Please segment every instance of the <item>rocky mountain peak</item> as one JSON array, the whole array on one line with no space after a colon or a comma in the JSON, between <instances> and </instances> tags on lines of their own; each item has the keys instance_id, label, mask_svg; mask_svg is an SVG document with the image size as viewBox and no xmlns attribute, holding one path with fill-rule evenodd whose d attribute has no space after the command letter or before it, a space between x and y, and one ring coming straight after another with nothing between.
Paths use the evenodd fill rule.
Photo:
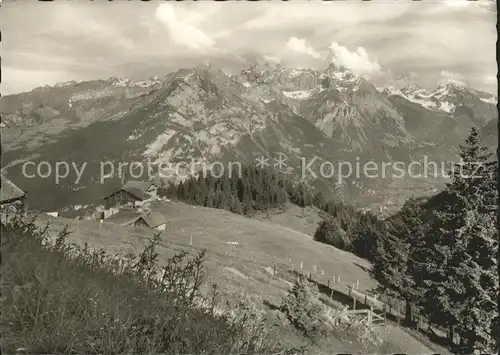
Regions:
<instances>
[{"instance_id":1,"label":"rocky mountain peak","mask_svg":"<svg viewBox=\"0 0 500 355\"><path fill-rule=\"evenodd\" d=\"M459 90L453 84L429 91L412 84L401 88L389 87L377 90L368 80L332 63L324 70L263 65L251 65L233 77L211 63L203 63L193 67L139 81L114 77L104 80L65 83L17 95L2 97L2 129L7 133L3 142L13 161L32 153L59 159L58 152L67 152L65 159L124 159L150 159L154 161L188 161L202 159L219 161L224 157L233 160L252 159L251 154L258 152L267 155L273 152L283 152L300 167L299 157L321 156L323 160L332 161L350 160L358 156L374 161L409 160L408 153L418 147L424 154L433 155L435 145L442 148L456 122L466 122L458 128L465 132L471 122L488 122L496 116L496 107L489 102L494 96L471 89ZM415 138L422 127L432 127L432 135L422 134ZM20 136L15 126L23 126L23 141L19 141ZM73 144L75 139L82 145Z\"/></svg>"}]
</instances>

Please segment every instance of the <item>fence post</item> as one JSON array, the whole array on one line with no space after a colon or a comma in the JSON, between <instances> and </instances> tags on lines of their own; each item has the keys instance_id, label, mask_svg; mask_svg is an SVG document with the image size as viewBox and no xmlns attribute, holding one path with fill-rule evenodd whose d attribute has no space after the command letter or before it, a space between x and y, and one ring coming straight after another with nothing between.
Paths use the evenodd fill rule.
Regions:
<instances>
[{"instance_id":1,"label":"fence post","mask_svg":"<svg viewBox=\"0 0 500 355\"><path fill-rule=\"evenodd\" d=\"M369 310L368 317L368 327L370 327L371 329L372 323L373 308L371 305Z\"/></svg>"},{"instance_id":2,"label":"fence post","mask_svg":"<svg viewBox=\"0 0 500 355\"><path fill-rule=\"evenodd\" d=\"M367 294L365 292L364 302L366 306L367 304Z\"/></svg>"},{"instance_id":3,"label":"fence post","mask_svg":"<svg viewBox=\"0 0 500 355\"><path fill-rule=\"evenodd\" d=\"M356 290L359 289L359 280L356 280Z\"/></svg>"},{"instance_id":4,"label":"fence post","mask_svg":"<svg viewBox=\"0 0 500 355\"><path fill-rule=\"evenodd\" d=\"M353 297L353 310L356 310L356 298Z\"/></svg>"},{"instance_id":5,"label":"fence post","mask_svg":"<svg viewBox=\"0 0 500 355\"><path fill-rule=\"evenodd\" d=\"M303 262L301 259L300 268L302 271L303 269Z\"/></svg>"},{"instance_id":6,"label":"fence post","mask_svg":"<svg viewBox=\"0 0 500 355\"><path fill-rule=\"evenodd\" d=\"M328 280L327 285L329 289L330 287L330 280Z\"/></svg>"}]
</instances>

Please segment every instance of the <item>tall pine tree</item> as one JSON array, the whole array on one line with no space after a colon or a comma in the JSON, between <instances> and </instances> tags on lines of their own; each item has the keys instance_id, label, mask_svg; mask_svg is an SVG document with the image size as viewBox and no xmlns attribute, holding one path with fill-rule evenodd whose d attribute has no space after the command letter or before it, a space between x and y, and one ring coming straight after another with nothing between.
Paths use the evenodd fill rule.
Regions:
<instances>
[{"instance_id":1,"label":"tall pine tree","mask_svg":"<svg viewBox=\"0 0 500 355\"><path fill-rule=\"evenodd\" d=\"M393 296L399 297L404 299L406 304L405 315L405 320L408 324L412 322L412 304L418 303L421 292L415 281L415 275L419 273L419 268L414 259L418 259L418 249L422 244L424 232L424 226L422 220L422 210L418 203L415 199L409 199L403 207L399 215L399 220L393 224L389 232L380 235L376 242L377 247L374 259L372 273L376 280L380 283L383 290Z\"/></svg>"},{"instance_id":2,"label":"tall pine tree","mask_svg":"<svg viewBox=\"0 0 500 355\"><path fill-rule=\"evenodd\" d=\"M472 129L464 145L460 147L461 169L454 169L452 180L447 186L447 193L443 194L443 201L437 208L430 230L424 241L427 259L420 276L427 289L422 304L431 318L439 324L449 327L449 339L453 340L455 330L460 336L462 345L467 349L491 350L495 342L494 329L495 320L492 311L497 305L495 300L498 294L498 277L493 277L493 271L497 266L497 245L494 233L494 214L491 208L495 203L497 196L494 187L496 183L495 165L485 147L480 144L479 135L476 129Z\"/></svg>"}]
</instances>

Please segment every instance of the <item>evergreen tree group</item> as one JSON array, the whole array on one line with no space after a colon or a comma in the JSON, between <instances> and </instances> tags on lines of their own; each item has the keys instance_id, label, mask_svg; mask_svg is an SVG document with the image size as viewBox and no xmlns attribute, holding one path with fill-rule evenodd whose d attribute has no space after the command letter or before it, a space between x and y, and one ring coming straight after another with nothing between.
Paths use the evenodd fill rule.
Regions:
<instances>
[{"instance_id":1,"label":"evergreen tree group","mask_svg":"<svg viewBox=\"0 0 500 355\"><path fill-rule=\"evenodd\" d=\"M214 177L215 174L201 172L196 176L192 176L176 185L172 184L161 190L159 194L191 204L220 209L228 210L234 213L247 215L259 211L266 211L273 208L283 208L288 200L287 190L290 183L279 174L272 170L249 166L241 166L241 170L235 168L220 177Z\"/></svg>"},{"instance_id":2,"label":"evergreen tree group","mask_svg":"<svg viewBox=\"0 0 500 355\"><path fill-rule=\"evenodd\" d=\"M491 353L498 351L500 334L498 312L499 281L497 272L498 262L498 234L496 226L497 190L497 174L498 164L481 144L478 131L473 128L464 145L460 147L461 163L452 169L451 181L444 192L435 197L427 206L420 204L414 199L408 200L389 229L377 243L372 272L383 290L406 301L406 321L412 322L411 306L416 305L432 324L447 328L450 345L454 345L455 334L459 334L459 350L467 354L472 352Z\"/></svg>"},{"instance_id":3,"label":"evergreen tree group","mask_svg":"<svg viewBox=\"0 0 500 355\"><path fill-rule=\"evenodd\" d=\"M375 241L383 228L383 224L375 215L358 211L352 206L328 198L321 192L302 182L295 181L287 176L272 169L246 165L241 165L217 178L212 173L205 174L201 172L196 176L191 177L176 185L172 184L160 189L160 195L191 204L227 210L237 214L251 215L257 212L264 212L274 209L282 209L289 203L302 207L315 206L329 216L319 226L315 235L315 240L338 247L344 250L352 251L361 256L371 260L374 252Z\"/></svg>"}]
</instances>

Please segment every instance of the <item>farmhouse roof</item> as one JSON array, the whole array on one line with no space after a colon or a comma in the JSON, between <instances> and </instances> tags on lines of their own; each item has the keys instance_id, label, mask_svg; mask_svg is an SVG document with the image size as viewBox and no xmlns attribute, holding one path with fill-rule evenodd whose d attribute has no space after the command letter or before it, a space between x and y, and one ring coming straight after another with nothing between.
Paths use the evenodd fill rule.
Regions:
<instances>
[{"instance_id":1,"label":"farmhouse roof","mask_svg":"<svg viewBox=\"0 0 500 355\"><path fill-rule=\"evenodd\" d=\"M123 185L122 190L124 190L141 200L144 200L149 198L147 191L153 184L152 182L134 181L129 181Z\"/></svg>"},{"instance_id":2,"label":"farmhouse roof","mask_svg":"<svg viewBox=\"0 0 500 355\"><path fill-rule=\"evenodd\" d=\"M140 216L141 215L134 210L121 210L115 214L108 217L105 221L119 224L124 225L130 224L136 221Z\"/></svg>"},{"instance_id":3,"label":"farmhouse roof","mask_svg":"<svg viewBox=\"0 0 500 355\"><path fill-rule=\"evenodd\" d=\"M138 219L142 219L150 228L155 228L161 225L166 223L166 219L164 215L157 211L154 211L149 214L145 214L139 217Z\"/></svg>"},{"instance_id":4,"label":"farmhouse roof","mask_svg":"<svg viewBox=\"0 0 500 355\"><path fill-rule=\"evenodd\" d=\"M153 182L133 181L129 181L124 184L121 188L106 196L105 199L106 199L120 191L125 191L142 201L147 199L150 197L147 193L147 191L153 184Z\"/></svg>"},{"instance_id":5,"label":"farmhouse roof","mask_svg":"<svg viewBox=\"0 0 500 355\"><path fill-rule=\"evenodd\" d=\"M0 202L2 203L6 203L21 199L22 198L26 196L26 193L19 188L8 179L3 176L1 178Z\"/></svg>"}]
</instances>

